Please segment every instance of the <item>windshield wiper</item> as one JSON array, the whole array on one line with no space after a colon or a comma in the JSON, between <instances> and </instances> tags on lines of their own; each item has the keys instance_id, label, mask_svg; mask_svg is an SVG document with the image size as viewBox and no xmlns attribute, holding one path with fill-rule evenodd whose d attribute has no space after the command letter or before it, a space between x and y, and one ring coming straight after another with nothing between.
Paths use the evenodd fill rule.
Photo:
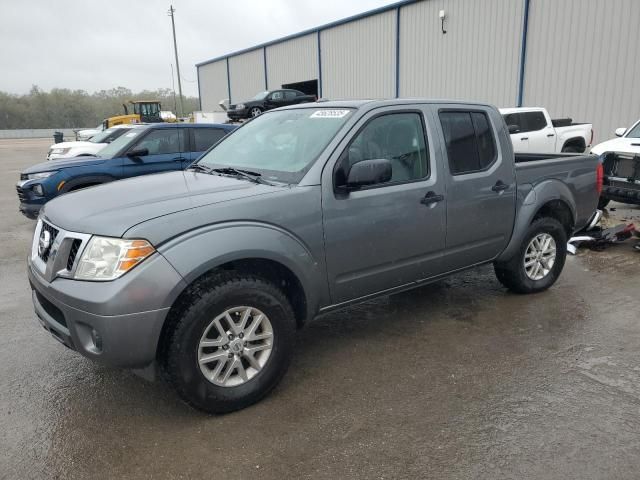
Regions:
<instances>
[{"instance_id":1,"label":"windshield wiper","mask_svg":"<svg viewBox=\"0 0 640 480\"><path fill-rule=\"evenodd\" d=\"M211 170L213 172L245 178L255 183L262 184L270 185L274 185L274 184L262 178L260 173L250 171L246 170L242 170L231 167L224 167L220 168L215 168Z\"/></svg>"},{"instance_id":2,"label":"windshield wiper","mask_svg":"<svg viewBox=\"0 0 640 480\"><path fill-rule=\"evenodd\" d=\"M186 168L188 169L186 170L191 170L200 171L206 173L211 173L212 169L209 167L207 167L198 163L195 163Z\"/></svg>"}]
</instances>

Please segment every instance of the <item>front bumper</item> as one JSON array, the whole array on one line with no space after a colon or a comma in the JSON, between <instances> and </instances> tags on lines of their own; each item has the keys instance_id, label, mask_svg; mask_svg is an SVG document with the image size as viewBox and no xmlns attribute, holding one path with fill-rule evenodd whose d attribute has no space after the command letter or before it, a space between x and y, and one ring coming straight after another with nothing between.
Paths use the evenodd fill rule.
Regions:
<instances>
[{"instance_id":1,"label":"front bumper","mask_svg":"<svg viewBox=\"0 0 640 480\"><path fill-rule=\"evenodd\" d=\"M39 212L42 207L47 201L45 197L36 195L33 190L34 182L24 181L20 181L16 186L17 195L20 202L19 211L27 217L31 219L37 218Z\"/></svg>"},{"instance_id":2,"label":"front bumper","mask_svg":"<svg viewBox=\"0 0 640 480\"><path fill-rule=\"evenodd\" d=\"M155 360L157 347L163 325L171 304L184 285L183 280L161 255L155 254L123 277L111 282L87 282L58 277L49 283L29 260L28 272L35 312L42 326L64 345L95 361L109 366L127 368L144 368Z\"/></svg>"},{"instance_id":3,"label":"front bumper","mask_svg":"<svg viewBox=\"0 0 640 480\"><path fill-rule=\"evenodd\" d=\"M235 120L246 119L250 117L249 109L245 108L246 109L235 110L231 110L227 111L227 115L231 120Z\"/></svg>"}]
</instances>

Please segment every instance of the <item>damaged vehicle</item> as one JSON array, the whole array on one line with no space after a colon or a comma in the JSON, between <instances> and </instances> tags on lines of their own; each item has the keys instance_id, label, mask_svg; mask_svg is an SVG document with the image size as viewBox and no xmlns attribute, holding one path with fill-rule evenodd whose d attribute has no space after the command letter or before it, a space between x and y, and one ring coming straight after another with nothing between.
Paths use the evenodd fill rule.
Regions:
<instances>
[{"instance_id":1,"label":"damaged vehicle","mask_svg":"<svg viewBox=\"0 0 640 480\"><path fill-rule=\"evenodd\" d=\"M604 176L602 193L599 201L598 208L605 208L611 200L622 203L640 205L640 153L612 152L606 152L601 155L603 163L603 172Z\"/></svg>"},{"instance_id":2,"label":"damaged vehicle","mask_svg":"<svg viewBox=\"0 0 640 480\"><path fill-rule=\"evenodd\" d=\"M496 108L487 104L406 99L305 104L268 111L229 134L186 170L123 180L59 196L42 207L27 265L35 311L43 327L58 341L94 361L112 366L142 370L149 375L159 370L186 403L205 412L222 413L244 408L264 398L281 380L293 358L296 330L317 315L380 296L415 288L477 265L493 264L498 280L512 291L525 294L545 291L555 283L565 265L567 238L587 225L597 205L601 172L596 155L515 154L505 122Z\"/></svg>"}]
</instances>

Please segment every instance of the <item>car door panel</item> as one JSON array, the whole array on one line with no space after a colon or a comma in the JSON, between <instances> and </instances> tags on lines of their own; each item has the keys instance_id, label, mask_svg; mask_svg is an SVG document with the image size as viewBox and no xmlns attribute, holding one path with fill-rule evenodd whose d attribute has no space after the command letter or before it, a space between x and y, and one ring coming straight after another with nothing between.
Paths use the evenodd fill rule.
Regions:
<instances>
[{"instance_id":1,"label":"car door panel","mask_svg":"<svg viewBox=\"0 0 640 480\"><path fill-rule=\"evenodd\" d=\"M443 152L445 158L447 201L446 207L447 225L445 260L450 271L493 259L505 248L510 238L514 222L515 212L515 173L507 136L496 135L502 126L502 120L499 115L491 109L477 108L470 109L455 105L447 105L440 108L437 113L440 120L438 127L441 136ZM482 163L476 171L455 171L452 157L459 157L466 151L462 148L449 148L450 141L455 135L446 135L445 131L448 127L442 116L450 112L480 115L489 122L483 138L487 139L490 131L495 151L492 162L484 168ZM479 158L484 154L481 150Z\"/></svg>"},{"instance_id":2,"label":"car door panel","mask_svg":"<svg viewBox=\"0 0 640 480\"><path fill-rule=\"evenodd\" d=\"M323 171L323 215L327 269L329 273L328 281L334 303L339 303L414 282L441 273L442 269L440 258L444 247L445 217L445 201L426 203L423 198L430 192L443 194L436 166L437 157L431 143L427 142L429 177L355 191L345 194L334 192L334 168L348 145L350 155L356 155L359 150L349 143L358 136L360 132L345 138ZM359 130L379 114L404 113L395 109L388 108L368 113L357 126ZM379 155L371 152L368 157Z\"/></svg>"}]
</instances>

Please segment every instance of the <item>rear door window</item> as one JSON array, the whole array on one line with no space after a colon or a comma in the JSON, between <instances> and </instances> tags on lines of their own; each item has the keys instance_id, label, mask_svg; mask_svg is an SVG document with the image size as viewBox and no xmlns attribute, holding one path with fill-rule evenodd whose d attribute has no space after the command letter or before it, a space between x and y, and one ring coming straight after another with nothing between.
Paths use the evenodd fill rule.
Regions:
<instances>
[{"instance_id":1,"label":"rear door window","mask_svg":"<svg viewBox=\"0 0 640 480\"><path fill-rule=\"evenodd\" d=\"M522 133L541 130L547 127L546 118L542 112L521 112L519 113L513 113L504 115L505 123L509 126L517 126L519 130L515 133Z\"/></svg>"},{"instance_id":2,"label":"rear door window","mask_svg":"<svg viewBox=\"0 0 640 480\"><path fill-rule=\"evenodd\" d=\"M524 123L527 129L526 131L536 131L544 129L547 125L545 115L541 112L525 112L521 115L524 119Z\"/></svg>"},{"instance_id":3,"label":"rear door window","mask_svg":"<svg viewBox=\"0 0 640 480\"><path fill-rule=\"evenodd\" d=\"M442 111L439 115L445 139L450 168L452 175L457 175L485 170L493 163L497 156L494 138L487 115L483 112L457 111Z\"/></svg>"},{"instance_id":4,"label":"rear door window","mask_svg":"<svg viewBox=\"0 0 640 480\"><path fill-rule=\"evenodd\" d=\"M227 134L224 130L217 128L192 128L193 136L193 146L192 151L197 152L202 152L207 150L225 136Z\"/></svg>"}]
</instances>

